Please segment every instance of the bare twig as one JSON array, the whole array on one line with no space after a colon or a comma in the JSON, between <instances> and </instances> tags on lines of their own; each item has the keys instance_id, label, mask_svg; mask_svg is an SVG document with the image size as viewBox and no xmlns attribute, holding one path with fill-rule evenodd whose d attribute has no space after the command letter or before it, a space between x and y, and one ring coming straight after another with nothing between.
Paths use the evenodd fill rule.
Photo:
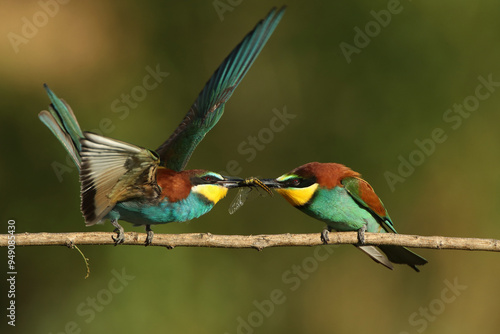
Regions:
<instances>
[{"instance_id":1,"label":"bare twig","mask_svg":"<svg viewBox=\"0 0 500 334\"><path fill-rule=\"evenodd\" d=\"M314 246L323 244L319 233L309 234L283 234L261 235L213 235L209 233L192 233L188 234L155 234L152 246L161 246L169 248L180 247L204 247L227 248L252 248L260 250L270 247L303 246ZM449 237L437 236L420 236L416 235L365 233L365 245L396 245L417 248L465 250L486 251L500 252L500 240L490 239ZM104 232L56 233L43 233L25 233L15 234L16 246L40 246L61 245L70 247L74 245L113 245L112 233ZM358 237L356 232L329 233L329 244L358 244ZM146 233L127 232L125 236L124 245L136 245L145 246ZM8 246L8 234L1 234L0 239L0 247Z\"/></svg>"}]
</instances>

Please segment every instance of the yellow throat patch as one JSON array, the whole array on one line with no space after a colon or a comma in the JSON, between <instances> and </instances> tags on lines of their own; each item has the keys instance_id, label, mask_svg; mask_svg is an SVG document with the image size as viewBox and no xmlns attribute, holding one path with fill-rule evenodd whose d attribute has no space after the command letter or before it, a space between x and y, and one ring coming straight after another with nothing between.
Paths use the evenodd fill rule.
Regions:
<instances>
[{"instance_id":1,"label":"yellow throat patch","mask_svg":"<svg viewBox=\"0 0 500 334\"><path fill-rule=\"evenodd\" d=\"M275 189L278 193L284 197L288 202L294 206L300 206L304 205L311 199L317 188L319 184L315 183L308 187L302 188L291 188Z\"/></svg>"},{"instance_id":2,"label":"yellow throat patch","mask_svg":"<svg viewBox=\"0 0 500 334\"><path fill-rule=\"evenodd\" d=\"M203 185L198 185L192 188L192 191L202 195L215 204L221 199L225 197L227 193L228 189L222 186L211 184L201 184Z\"/></svg>"}]
</instances>

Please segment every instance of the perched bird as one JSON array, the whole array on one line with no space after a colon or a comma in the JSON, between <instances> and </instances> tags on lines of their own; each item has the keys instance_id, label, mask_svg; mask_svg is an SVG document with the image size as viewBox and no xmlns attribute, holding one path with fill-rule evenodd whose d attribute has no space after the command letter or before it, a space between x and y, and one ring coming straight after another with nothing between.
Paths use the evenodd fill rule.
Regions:
<instances>
[{"instance_id":1,"label":"perched bird","mask_svg":"<svg viewBox=\"0 0 500 334\"><path fill-rule=\"evenodd\" d=\"M332 230L341 231L357 231L360 243L357 247L367 254L374 260L390 269L394 269L392 263L406 264L418 272L416 265L425 265L428 261L404 247L400 246L382 245L378 247L387 257L380 253L376 247L363 245L365 231L377 233L397 233L389 216L382 202L368 183L362 179L360 174L341 164L312 162L301 166L275 179L261 180L265 185L276 190L280 194L291 204L303 212L328 224L322 234L323 240L328 241L328 232Z\"/></svg>"},{"instance_id":2,"label":"perched bird","mask_svg":"<svg viewBox=\"0 0 500 334\"><path fill-rule=\"evenodd\" d=\"M124 239L124 230L117 220L124 220L137 225L145 225L147 232L146 246L152 242L153 233L149 225L192 220L210 211L215 204L226 195L228 188L236 187L242 179L225 177L217 173L199 169L191 170L183 170L197 145L219 120L223 113L226 103L251 66L282 18L285 8L278 10L274 9L242 40L222 63L209 80L180 124L170 137L155 152L144 148L88 132L82 132L75 116L69 105L63 100L58 98L45 84L46 90L51 101L48 111L40 111L39 118L48 127L64 146L80 170L81 192L81 209L87 226L102 222L106 219L110 219L117 233L115 244L123 243Z\"/></svg>"}]
</instances>

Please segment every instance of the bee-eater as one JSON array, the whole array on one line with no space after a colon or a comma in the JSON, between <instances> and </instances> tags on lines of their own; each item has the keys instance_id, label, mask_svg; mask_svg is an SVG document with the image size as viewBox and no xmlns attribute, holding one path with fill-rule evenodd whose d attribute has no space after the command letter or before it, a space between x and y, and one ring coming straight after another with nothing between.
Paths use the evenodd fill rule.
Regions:
<instances>
[{"instance_id":1,"label":"bee-eater","mask_svg":"<svg viewBox=\"0 0 500 334\"><path fill-rule=\"evenodd\" d=\"M397 233L389 216L382 202L375 193L369 183L362 179L360 174L341 164L312 162L301 166L275 179L261 180L265 185L276 190L280 194L293 206L312 217L325 222L327 226L322 233L322 240L328 241L328 232L332 230L341 231L357 231L360 243L357 247L367 254L374 260L390 269L394 269L391 263L406 264L418 272L417 265L425 265L428 261L402 246L383 245L377 246L387 257L380 253L376 247L363 245L365 231L377 233Z\"/></svg>"},{"instance_id":2,"label":"bee-eater","mask_svg":"<svg viewBox=\"0 0 500 334\"><path fill-rule=\"evenodd\" d=\"M64 100L60 99L45 85L46 90L51 101L48 111L40 111L39 118L53 133L67 150L80 171L81 191L81 209L87 226L102 222L109 218L117 233L115 244L123 243L125 232L117 220L124 220L137 225L145 225L147 233L146 246L152 242L153 234L150 225L174 222L182 222L196 218L210 211L215 204L226 195L228 188L236 187L241 179L225 177L217 173L199 169L183 170L196 146L215 125L223 114L225 104L245 75L275 29L284 13L285 7L278 11L274 9L242 40L222 63L209 80L180 124L170 137L155 152L147 149L91 133L82 131L72 110Z\"/></svg>"}]
</instances>

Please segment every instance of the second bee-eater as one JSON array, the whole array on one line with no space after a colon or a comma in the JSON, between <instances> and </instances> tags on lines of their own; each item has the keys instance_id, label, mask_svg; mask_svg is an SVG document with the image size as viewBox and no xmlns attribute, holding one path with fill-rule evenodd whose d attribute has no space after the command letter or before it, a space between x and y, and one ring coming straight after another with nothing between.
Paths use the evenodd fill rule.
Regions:
<instances>
[{"instance_id":1,"label":"second bee-eater","mask_svg":"<svg viewBox=\"0 0 500 334\"><path fill-rule=\"evenodd\" d=\"M360 174L341 164L312 162L301 166L275 179L261 180L265 185L276 190L280 194L292 205L308 215L326 223L327 227L322 234L323 240L328 241L328 234L329 230L344 231L358 231L360 243L357 247L368 255L374 260L388 268L393 269L392 263L406 264L418 272L420 270L415 266L427 264L427 260L402 246L382 245L377 247L364 245L364 232L383 233L397 233L386 209L368 182L362 179ZM379 248L386 256L380 253Z\"/></svg>"},{"instance_id":2,"label":"second bee-eater","mask_svg":"<svg viewBox=\"0 0 500 334\"><path fill-rule=\"evenodd\" d=\"M215 204L226 195L228 188L236 187L241 179L225 177L217 173L199 169L189 170L184 169L195 148L204 137L215 125L222 115L226 103L253 63L280 21L285 9L274 9L242 40L222 63L209 80L181 123L168 140L159 147L156 152L140 147L81 130L76 118L69 105L58 97L45 85L51 103L48 111L40 112L39 117L65 147L80 171L81 191L81 208L87 226L102 222L109 218L119 234L114 239L116 244L124 242L124 231L117 220L124 220L137 225L145 225L147 232L146 246L152 242L153 233L149 225L173 222L182 222L196 218L210 211Z\"/></svg>"}]
</instances>

